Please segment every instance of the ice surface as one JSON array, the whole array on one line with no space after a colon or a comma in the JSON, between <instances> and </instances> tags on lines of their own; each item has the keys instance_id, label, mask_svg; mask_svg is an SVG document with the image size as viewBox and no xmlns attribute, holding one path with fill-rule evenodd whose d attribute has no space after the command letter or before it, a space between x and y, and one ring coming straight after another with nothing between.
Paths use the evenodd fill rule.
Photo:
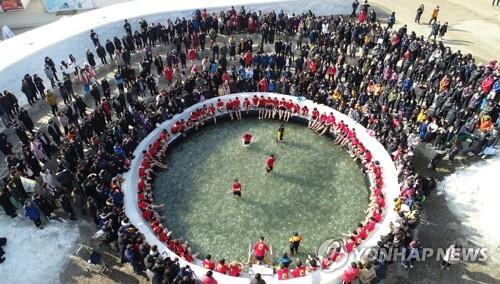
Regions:
<instances>
[{"instance_id":1,"label":"ice surface","mask_svg":"<svg viewBox=\"0 0 500 284\"><path fill-rule=\"evenodd\" d=\"M247 11L268 11L272 9L278 11L283 10L289 13L302 13L311 10L319 15L343 14L350 13L351 7L351 1L341 0L279 0L275 1L263 0L221 0L201 1L197 0L171 1L160 1L145 0L128 2L95 10L69 17L64 17L57 21L14 37L0 43L0 53L3 57L0 61L0 92L5 89L13 91L21 101L22 105L26 103L26 98L20 90L22 76L27 73L32 75L36 73L44 79L46 87L50 87L50 83L44 78L43 65L45 56L51 57L58 68L62 59L68 63L68 55L72 54L80 65L84 64L86 60L85 52L87 47L94 51L94 46L90 39L90 29L94 29L98 33L101 43L116 35L120 38L124 35L123 19L128 19L134 30L138 28L138 22L142 16L149 22L160 22L165 25L167 17L173 20L177 17L191 17L195 9L207 8L208 12L217 12L223 9L227 10L234 5L238 10L241 5L245 6Z\"/></svg>"},{"instance_id":2,"label":"ice surface","mask_svg":"<svg viewBox=\"0 0 500 284\"><path fill-rule=\"evenodd\" d=\"M496 246L500 244L500 226L497 225L500 218L500 210L498 210L500 197L500 193L499 189L500 179L499 171L500 167L500 156L495 158L475 163L465 169L456 172L446 177L442 182L438 184L438 192L444 194L448 206L453 213L461 220L461 224L465 229L465 233L470 233L471 240L477 245L485 246L496 251Z\"/></svg>"},{"instance_id":3,"label":"ice surface","mask_svg":"<svg viewBox=\"0 0 500 284\"><path fill-rule=\"evenodd\" d=\"M73 247L79 236L79 228L74 224L68 223L52 222L42 229L38 229L31 220L23 217L18 217L14 219L4 215L2 211L0 215L0 237L5 237L8 239L7 244L4 248L6 260L0 264L0 283L31 283L48 284L59 283L59 275L61 270L64 266Z\"/></svg>"}]
</instances>

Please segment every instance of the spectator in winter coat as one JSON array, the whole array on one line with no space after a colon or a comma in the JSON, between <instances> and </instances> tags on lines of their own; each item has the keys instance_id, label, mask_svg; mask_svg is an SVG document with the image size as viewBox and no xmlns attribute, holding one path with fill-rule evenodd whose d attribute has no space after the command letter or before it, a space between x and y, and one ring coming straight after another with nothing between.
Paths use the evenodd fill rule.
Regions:
<instances>
[{"instance_id":1,"label":"spectator in winter coat","mask_svg":"<svg viewBox=\"0 0 500 284\"><path fill-rule=\"evenodd\" d=\"M49 122L48 128L47 129L49 134L56 143L57 144L59 145L61 142L62 133L61 132L58 125L55 123L54 119L50 119Z\"/></svg>"},{"instance_id":2,"label":"spectator in winter coat","mask_svg":"<svg viewBox=\"0 0 500 284\"><path fill-rule=\"evenodd\" d=\"M51 111L55 117L58 111L57 103L57 99L55 95L53 94L51 90L47 90L46 93L46 97L45 99L47 103L51 108Z\"/></svg>"},{"instance_id":3,"label":"spectator in winter coat","mask_svg":"<svg viewBox=\"0 0 500 284\"><path fill-rule=\"evenodd\" d=\"M115 47L113 43L108 39L105 44L105 48L108 54L111 61L113 61L113 56L115 52Z\"/></svg>"},{"instance_id":4,"label":"spectator in winter coat","mask_svg":"<svg viewBox=\"0 0 500 284\"><path fill-rule=\"evenodd\" d=\"M102 64L108 64L106 58L106 51L104 47L99 44L99 45L96 46L96 52L98 56L101 60Z\"/></svg>"},{"instance_id":5,"label":"spectator in winter coat","mask_svg":"<svg viewBox=\"0 0 500 284\"><path fill-rule=\"evenodd\" d=\"M21 106L18 116L18 118L22 123L28 131L33 132L34 126L34 124L30 116L29 115L27 110L22 107Z\"/></svg>"},{"instance_id":6,"label":"spectator in winter coat","mask_svg":"<svg viewBox=\"0 0 500 284\"><path fill-rule=\"evenodd\" d=\"M25 95L29 104L32 105L35 103L36 97L36 91L31 87L26 79L23 79L21 82L21 90Z\"/></svg>"},{"instance_id":7,"label":"spectator in winter coat","mask_svg":"<svg viewBox=\"0 0 500 284\"><path fill-rule=\"evenodd\" d=\"M11 201L12 196L9 191L7 187L3 187L0 192L0 205L3 209L7 216L11 216L9 217L14 218L18 215L16 213L16 209L14 206Z\"/></svg>"},{"instance_id":8,"label":"spectator in winter coat","mask_svg":"<svg viewBox=\"0 0 500 284\"><path fill-rule=\"evenodd\" d=\"M141 270L140 265L137 253L136 253L132 244L128 244L124 253L124 260L132 265L134 273L138 274L138 275L142 273L142 268Z\"/></svg>"},{"instance_id":9,"label":"spectator in winter coat","mask_svg":"<svg viewBox=\"0 0 500 284\"><path fill-rule=\"evenodd\" d=\"M76 220L74 211L73 207L71 203L71 199L69 195L67 194L62 194L59 199L61 206L65 212L69 214L71 220Z\"/></svg>"},{"instance_id":10,"label":"spectator in winter coat","mask_svg":"<svg viewBox=\"0 0 500 284\"><path fill-rule=\"evenodd\" d=\"M91 51L90 49L87 49L86 53L87 63L93 68L95 68L96 64L94 57L94 55Z\"/></svg>"},{"instance_id":11,"label":"spectator in winter coat","mask_svg":"<svg viewBox=\"0 0 500 284\"><path fill-rule=\"evenodd\" d=\"M29 200L27 201L26 201L24 206L23 208L25 212L25 216L32 220L38 228L43 229L43 226L40 217L40 213L37 207Z\"/></svg>"}]
</instances>

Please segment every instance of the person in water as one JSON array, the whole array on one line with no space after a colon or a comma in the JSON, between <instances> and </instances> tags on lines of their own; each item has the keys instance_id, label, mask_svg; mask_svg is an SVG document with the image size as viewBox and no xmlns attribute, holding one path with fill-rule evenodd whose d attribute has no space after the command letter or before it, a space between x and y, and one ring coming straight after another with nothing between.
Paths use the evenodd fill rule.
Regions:
<instances>
[{"instance_id":1,"label":"person in water","mask_svg":"<svg viewBox=\"0 0 500 284\"><path fill-rule=\"evenodd\" d=\"M281 124L281 125L278 130L277 133L277 138L279 142L283 141L284 134L285 130L284 124Z\"/></svg>"},{"instance_id":2,"label":"person in water","mask_svg":"<svg viewBox=\"0 0 500 284\"><path fill-rule=\"evenodd\" d=\"M266 172L269 173L273 170L275 161L276 160L274 154L271 154L266 160Z\"/></svg>"},{"instance_id":3,"label":"person in water","mask_svg":"<svg viewBox=\"0 0 500 284\"><path fill-rule=\"evenodd\" d=\"M235 196L241 197L242 186L238 179L235 179L231 187L232 190L232 194Z\"/></svg>"},{"instance_id":4,"label":"person in water","mask_svg":"<svg viewBox=\"0 0 500 284\"><path fill-rule=\"evenodd\" d=\"M250 133L246 132L247 133L244 133L241 137L242 142L244 146L248 146L252 143L252 139L253 137Z\"/></svg>"}]
</instances>

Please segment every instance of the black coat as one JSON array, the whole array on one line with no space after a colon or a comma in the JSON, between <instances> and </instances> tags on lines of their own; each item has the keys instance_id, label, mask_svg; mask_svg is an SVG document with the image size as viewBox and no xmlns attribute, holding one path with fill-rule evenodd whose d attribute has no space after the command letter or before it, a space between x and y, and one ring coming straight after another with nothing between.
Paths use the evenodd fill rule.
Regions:
<instances>
[{"instance_id":1,"label":"black coat","mask_svg":"<svg viewBox=\"0 0 500 284\"><path fill-rule=\"evenodd\" d=\"M16 209L10 200L11 194L6 190L1 192L0 193L0 207L1 205L5 212L8 216L14 216L16 213Z\"/></svg>"},{"instance_id":2,"label":"black coat","mask_svg":"<svg viewBox=\"0 0 500 284\"><path fill-rule=\"evenodd\" d=\"M99 57L105 57L106 55L106 51L104 47L100 45L96 47L96 52Z\"/></svg>"},{"instance_id":3,"label":"black coat","mask_svg":"<svg viewBox=\"0 0 500 284\"><path fill-rule=\"evenodd\" d=\"M91 51L87 51L86 55L87 59L87 61L93 68L96 64L95 59L94 60L94 55Z\"/></svg>"},{"instance_id":4,"label":"black coat","mask_svg":"<svg viewBox=\"0 0 500 284\"><path fill-rule=\"evenodd\" d=\"M60 138L62 135L62 134L58 126L54 123L49 123L48 130L48 132L51 136L56 142L60 142Z\"/></svg>"},{"instance_id":5,"label":"black coat","mask_svg":"<svg viewBox=\"0 0 500 284\"><path fill-rule=\"evenodd\" d=\"M55 208L54 207L46 198L40 196L39 198L34 199L34 201L40 210L46 217L50 217Z\"/></svg>"},{"instance_id":6,"label":"black coat","mask_svg":"<svg viewBox=\"0 0 500 284\"><path fill-rule=\"evenodd\" d=\"M25 110L21 110L18 116L18 118L29 131L32 131L34 127L34 124L27 111Z\"/></svg>"},{"instance_id":7,"label":"black coat","mask_svg":"<svg viewBox=\"0 0 500 284\"><path fill-rule=\"evenodd\" d=\"M105 47L106 51L111 54L114 54L115 48L114 44L110 41L108 41L107 43L106 41Z\"/></svg>"}]
</instances>

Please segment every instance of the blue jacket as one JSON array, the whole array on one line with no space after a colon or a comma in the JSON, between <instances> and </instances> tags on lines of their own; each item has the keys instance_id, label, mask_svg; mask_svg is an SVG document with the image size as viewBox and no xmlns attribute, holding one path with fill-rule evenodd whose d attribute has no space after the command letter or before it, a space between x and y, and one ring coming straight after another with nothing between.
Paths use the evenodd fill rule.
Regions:
<instances>
[{"instance_id":1,"label":"blue jacket","mask_svg":"<svg viewBox=\"0 0 500 284\"><path fill-rule=\"evenodd\" d=\"M29 206L25 205L24 208L25 212L25 216L31 219L32 220L36 220L40 218L40 214L37 208L33 205Z\"/></svg>"},{"instance_id":2,"label":"blue jacket","mask_svg":"<svg viewBox=\"0 0 500 284\"><path fill-rule=\"evenodd\" d=\"M124 253L124 257L126 261L131 263L136 261L137 260L136 257L135 251L132 249L126 249Z\"/></svg>"},{"instance_id":3,"label":"blue jacket","mask_svg":"<svg viewBox=\"0 0 500 284\"><path fill-rule=\"evenodd\" d=\"M403 85L402 90L405 92L409 92L413 84L413 81L409 78L408 78L403 81Z\"/></svg>"}]
</instances>

